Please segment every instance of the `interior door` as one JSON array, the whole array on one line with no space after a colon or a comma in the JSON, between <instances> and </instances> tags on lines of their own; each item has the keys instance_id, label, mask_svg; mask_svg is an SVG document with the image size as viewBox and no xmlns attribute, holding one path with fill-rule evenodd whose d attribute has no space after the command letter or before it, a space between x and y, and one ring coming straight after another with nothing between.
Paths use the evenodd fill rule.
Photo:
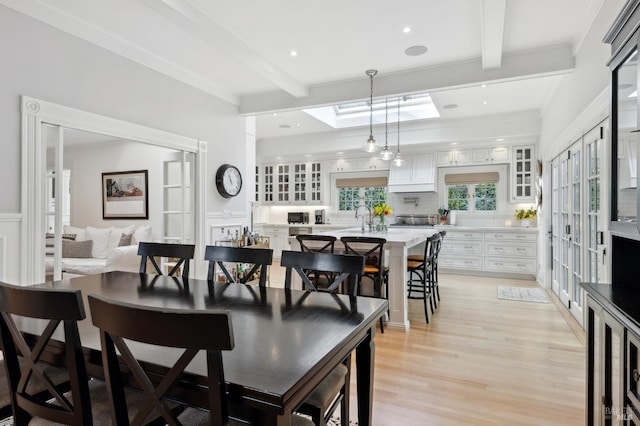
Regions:
<instances>
[{"instance_id":1,"label":"interior door","mask_svg":"<svg viewBox=\"0 0 640 426\"><path fill-rule=\"evenodd\" d=\"M587 191L588 198L586 216L587 214L586 234L587 255L585 281L599 283L606 281L607 273L606 257L607 249L604 234L606 215L603 209L608 203L604 198L605 194L601 189L603 185L603 179L601 166L604 155L606 128L602 125L585 135L585 148Z\"/></svg>"},{"instance_id":2,"label":"interior door","mask_svg":"<svg viewBox=\"0 0 640 426\"><path fill-rule=\"evenodd\" d=\"M168 154L163 165L163 237L164 242L173 243L194 244L194 220L193 215L194 207L193 203L194 199L193 189L194 169L193 163L194 159L193 153L183 152Z\"/></svg>"},{"instance_id":3,"label":"interior door","mask_svg":"<svg viewBox=\"0 0 640 426\"><path fill-rule=\"evenodd\" d=\"M63 127L46 124L42 124L42 132L45 141L44 162L46 166L44 175L46 192L44 196L43 204L45 213L44 218L45 222L44 227L47 233L54 233L53 247L45 247L45 258L46 265L45 274L49 279L62 280L62 233L64 205L68 203L68 195L63 192L63 159L64 131ZM51 248L53 253L46 253Z\"/></svg>"},{"instance_id":4,"label":"interior door","mask_svg":"<svg viewBox=\"0 0 640 426\"><path fill-rule=\"evenodd\" d=\"M583 279L584 240L583 235L583 229L584 201L582 196L583 192L583 158L582 141L579 141L570 148L570 187L571 191L570 196L570 226L569 230L570 256L570 270L568 286L569 306L569 310L579 323L583 324L583 312L584 296L583 291L579 284Z\"/></svg>"},{"instance_id":5,"label":"interior door","mask_svg":"<svg viewBox=\"0 0 640 426\"><path fill-rule=\"evenodd\" d=\"M561 251L561 233L560 194L560 159L558 156L552 163L552 198L551 196L552 210L551 242L552 264L552 291L559 297L560 293Z\"/></svg>"}]
</instances>

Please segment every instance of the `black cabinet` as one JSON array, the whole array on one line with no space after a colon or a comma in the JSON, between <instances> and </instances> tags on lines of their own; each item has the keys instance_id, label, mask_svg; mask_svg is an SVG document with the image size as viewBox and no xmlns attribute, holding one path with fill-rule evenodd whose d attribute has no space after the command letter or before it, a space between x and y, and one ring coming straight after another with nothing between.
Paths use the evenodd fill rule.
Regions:
<instances>
[{"instance_id":1,"label":"black cabinet","mask_svg":"<svg viewBox=\"0 0 640 426\"><path fill-rule=\"evenodd\" d=\"M620 235L626 235L635 239L640 238L638 216L640 197L637 182L638 158L637 152L640 141L638 82L639 78L638 59L638 47L640 40L640 0L630 0L625 7L605 37L604 42L611 44L612 54L609 64L611 71L611 141L611 210L610 230Z\"/></svg>"}]
</instances>

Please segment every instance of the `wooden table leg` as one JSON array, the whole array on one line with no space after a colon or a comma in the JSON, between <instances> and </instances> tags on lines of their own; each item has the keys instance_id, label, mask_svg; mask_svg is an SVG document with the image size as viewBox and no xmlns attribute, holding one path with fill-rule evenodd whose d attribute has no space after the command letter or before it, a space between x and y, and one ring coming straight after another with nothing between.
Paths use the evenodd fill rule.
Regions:
<instances>
[{"instance_id":1,"label":"wooden table leg","mask_svg":"<svg viewBox=\"0 0 640 426\"><path fill-rule=\"evenodd\" d=\"M370 426L372 418L373 387L374 379L375 344L373 339L375 331L375 326L370 329L367 337L360 343L356 349L357 398L358 410L358 426Z\"/></svg>"}]
</instances>

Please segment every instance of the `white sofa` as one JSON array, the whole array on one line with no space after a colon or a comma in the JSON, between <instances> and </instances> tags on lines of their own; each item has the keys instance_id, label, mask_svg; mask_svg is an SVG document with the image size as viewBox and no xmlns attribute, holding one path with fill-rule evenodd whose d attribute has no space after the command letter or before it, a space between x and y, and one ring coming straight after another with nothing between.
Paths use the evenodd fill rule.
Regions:
<instances>
[{"instance_id":1,"label":"white sofa","mask_svg":"<svg viewBox=\"0 0 640 426\"><path fill-rule=\"evenodd\" d=\"M152 241L152 234L150 226L131 226L124 228L95 228L91 227L81 228L65 225L63 233L70 236L75 234L75 238L70 242L84 242L91 240L91 253L79 253L77 257L63 257L61 262L63 272L70 274L88 275L117 270L135 272L139 272L140 258L137 254L139 241ZM46 271L53 271L53 256L48 255L46 259ZM131 235L130 244L120 246L122 235ZM69 243L63 240L63 256L65 252L64 245Z\"/></svg>"}]
</instances>

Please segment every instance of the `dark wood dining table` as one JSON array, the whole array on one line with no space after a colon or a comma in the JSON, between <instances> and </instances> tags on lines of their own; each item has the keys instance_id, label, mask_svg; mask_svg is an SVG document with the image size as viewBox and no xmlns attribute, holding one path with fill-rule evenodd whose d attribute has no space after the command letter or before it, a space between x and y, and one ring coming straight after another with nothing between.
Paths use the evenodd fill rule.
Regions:
<instances>
[{"instance_id":1,"label":"dark wood dining table","mask_svg":"<svg viewBox=\"0 0 640 426\"><path fill-rule=\"evenodd\" d=\"M78 323L89 374L102 377L99 331L92 324L86 298L89 294L98 294L117 300L140 305L191 310L195 309L228 310L231 314L235 349L222 353L231 414L250 420L251 424L289 426L292 412L333 368L355 350L357 384L358 424L364 426L371 425L374 366L374 346L375 324L387 310L387 300L341 295L238 284L224 284L191 279L186 282L179 278L116 271L48 283L40 286L64 289L81 289L88 318ZM173 397L190 406L206 407L206 361L203 356L195 359L188 367ZM179 357L179 350L136 344L134 353L148 371L155 372L160 376ZM20 326L25 333L39 334L38 321L23 321Z\"/></svg>"}]
</instances>

